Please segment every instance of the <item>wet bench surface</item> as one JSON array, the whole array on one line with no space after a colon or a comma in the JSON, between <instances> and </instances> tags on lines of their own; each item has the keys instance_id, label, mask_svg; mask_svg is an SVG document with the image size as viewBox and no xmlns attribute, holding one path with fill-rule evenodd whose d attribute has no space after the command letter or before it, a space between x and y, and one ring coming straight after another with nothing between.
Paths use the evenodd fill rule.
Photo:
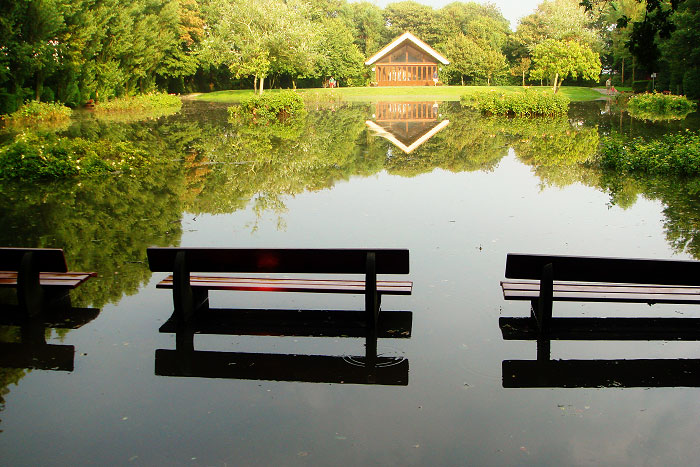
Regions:
<instances>
[{"instance_id":1,"label":"wet bench surface","mask_svg":"<svg viewBox=\"0 0 700 467\"><path fill-rule=\"evenodd\" d=\"M44 308L59 300L67 299L69 290L78 287L92 277L97 276L95 272L69 272L62 249L40 248L16 248L2 247L0 251L0 287L8 287L17 289L17 299L20 311L29 316L37 315Z\"/></svg>"},{"instance_id":2,"label":"wet bench surface","mask_svg":"<svg viewBox=\"0 0 700 467\"><path fill-rule=\"evenodd\" d=\"M147 252L151 272L174 272L157 284L157 288L173 289L175 316L187 322L195 312L208 308L208 291L213 290L361 294L365 296L365 307L368 321L376 323L382 295L408 295L412 293L412 281L377 280L377 274L409 274L409 251L404 249L247 249L225 248L167 248L151 247ZM200 273L262 273L278 275L287 274L309 274L320 275L363 274L365 280L328 279L324 278L238 277L204 274Z\"/></svg>"},{"instance_id":3,"label":"wet bench surface","mask_svg":"<svg viewBox=\"0 0 700 467\"><path fill-rule=\"evenodd\" d=\"M531 310L540 331L549 329L554 301L605 302L696 304L700 303L700 261L669 260L566 256L515 254L507 255L505 278L510 279L501 282L505 300L527 300L531 302Z\"/></svg>"}]
</instances>

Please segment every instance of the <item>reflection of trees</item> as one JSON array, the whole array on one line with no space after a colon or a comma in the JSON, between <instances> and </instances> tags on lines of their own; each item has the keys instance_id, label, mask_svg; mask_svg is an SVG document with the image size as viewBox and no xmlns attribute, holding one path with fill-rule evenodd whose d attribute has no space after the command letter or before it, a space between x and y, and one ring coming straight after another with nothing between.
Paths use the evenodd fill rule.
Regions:
<instances>
[{"instance_id":1,"label":"reflection of trees","mask_svg":"<svg viewBox=\"0 0 700 467\"><path fill-rule=\"evenodd\" d=\"M534 167L534 171L544 184L558 186L565 186L576 182L589 183L596 178L595 172L585 167L585 163L593 159L597 152L599 142L598 129L594 127L585 127L577 124L573 124L566 118L536 118L532 119L516 118L505 122L495 123L501 125L513 138L512 145L519 159L523 162Z\"/></svg>"},{"instance_id":2,"label":"reflection of trees","mask_svg":"<svg viewBox=\"0 0 700 467\"><path fill-rule=\"evenodd\" d=\"M9 202L0 215L0 222L7 227L0 234L2 244L9 246L59 247L64 249L70 270L98 271L99 277L86 283L71 293L75 303L100 307L108 302L119 300L123 293L132 294L151 277L144 260L146 247L155 244L163 245L177 243L180 235L180 202L176 186L183 182L162 168L138 179L130 177L100 178L56 183L44 186L39 190L17 184L6 185L0 188L3 197Z\"/></svg>"},{"instance_id":3,"label":"reflection of trees","mask_svg":"<svg viewBox=\"0 0 700 467\"><path fill-rule=\"evenodd\" d=\"M251 199L255 199L257 211L272 207L278 211L283 210L278 196L295 194L308 190L317 190L330 187L338 180L347 180L351 175L373 173L381 169L381 161L369 157L362 151L363 143L364 122L368 109L363 106L346 106L310 113L305 118L288 125L242 125L234 122L221 134L202 142L202 156L207 158L211 172L203 184L201 191L187 206L187 210L195 213L206 212L210 213L229 212L245 207Z\"/></svg>"},{"instance_id":4,"label":"reflection of trees","mask_svg":"<svg viewBox=\"0 0 700 467\"><path fill-rule=\"evenodd\" d=\"M392 151L395 156L386 161L386 168L390 173L406 176L411 176L432 171L436 168L440 168L453 172L484 170L492 170L507 153L508 149L508 140L499 129L482 125L484 120L478 112L455 105L446 105L441 108L442 118L450 120L449 125L417 149L412 154L404 154L399 151Z\"/></svg>"},{"instance_id":5,"label":"reflection of trees","mask_svg":"<svg viewBox=\"0 0 700 467\"><path fill-rule=\"evenodd\" d=\"M19 382L30 370L18 368L0 368L0 413L4 408L5 403L4 398L10 391L10 385L17 385ZM0 342L11 342L19 340L19 330L15 328L0 328Z\"/></svg>"},{"instance_id":6,"label":"reflection of trees","mask_svg":"<svg viewBox=\"0 0 700 467\"><path fill-rule=\"evenodd\" d=\"M76 305L100 307L109 302L118 301L124 293L135 293L151 276L145 261L145 248L151 245L178 244L180 235L181 200L184 188L183 159L200 136L198 124L161 123L149 122L138 125L109 125L95 121L85 121L70 129L70 133L92 140L97 144L103 139L128 140L151 154L157 161L147 173L140 173L136 176L110 176L61 181L31 186L16 182L2 184L0 191L5 201L4 208L0 213L0 221L4 227L0 236L0 244L7 246L54 247L64 248L69 268L73 270L98 271L99 277L88 282L71 293Z\"/></svg>"},{"instance_id":7,"label":"reflection of trees","mask_svg":"<svg viewBox=\"0 0 700 467\"><path fill-rule=\"evenodd\" d=\"M700 260L700 180L694 178L636 176L620 176L616 174L605 174L601 181L601 188L610 193L611 203L619 205L624 208L632 206L640 195L648 199L661 201L664 206L663 213L665 218L663 222L666 238L673 250L677 253L687 253Z\"/></svg>"}]
</instances>

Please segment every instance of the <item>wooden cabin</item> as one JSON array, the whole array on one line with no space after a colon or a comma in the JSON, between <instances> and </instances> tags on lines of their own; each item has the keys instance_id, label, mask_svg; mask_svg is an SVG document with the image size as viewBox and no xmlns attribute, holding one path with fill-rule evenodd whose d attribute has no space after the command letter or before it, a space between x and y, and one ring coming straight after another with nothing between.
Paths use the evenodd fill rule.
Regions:
<instances>
[{"instance_id":1,"label":"wooden cabin","mask_svg":"<svg viewBox=\"0 0 700 467\"><path fill-rule=\"evenodd\" d=\"M433 76L440 65L448 65L449 61L444 57L411 33L406 32L366 61L365 65L369 66L374 65L375 79L378 86L409 86L434 85Z\"/></svg>"}]
</instances>

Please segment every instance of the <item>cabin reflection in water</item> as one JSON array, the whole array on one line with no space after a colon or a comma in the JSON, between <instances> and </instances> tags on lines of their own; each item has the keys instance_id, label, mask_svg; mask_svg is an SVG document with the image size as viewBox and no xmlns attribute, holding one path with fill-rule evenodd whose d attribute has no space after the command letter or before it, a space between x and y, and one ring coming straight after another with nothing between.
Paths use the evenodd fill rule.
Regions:
<instances>
[{"instance_id":1,"label":"cabin reflection in water","mask_svg":"<svg viewBox=\"0 0 700 467\"><path fill-rule=\"evenodd\" d=\"M197 314L186 324L178 324L173 316L160 328L160 332L176 334L176 350L157 349L155 356L155 374L161 376L219 378L349 384L407 385L409 364L406 358L377 355L377 338L411 338L412 313L405 311L381 311L375 333L367 329L365 311L283 310L243 310L211 309L206 312ZM361 356L338 356L206 351L194 349L194 334L228 335L365 338L365 354Z\"/></svg>"},{"instance_id":2,"label":"cabin reflection in water","mask_svg":"<svg viewBox=\"0 0 700 467\"><path fill-rule=\"evenodd\" d=\"M537 360L503 360L502 365L502 384L504 388L556 388L633 387L700 387L700 359L644 359L588 360L551 360L551 340L635 341L700 341L700 319L694 318L552 318L550 331L541 333L534 322L534 318L511 318L501 317L499 322L504 340L535 340L537 344Z\"/></svg>"},{"instance_id":3,"label":"cabin reflection in water","mask_svg":"<svg viewBox=\"0 0 700 467\"><path fill-rule=\"evenodd\" d=\"M449 119L440 121L439 102L377 102L373 121L367 119L366 124L375 134L388 140L407 154L412 152L435 135L449 124Z\"/></svg>"}]
</instances>

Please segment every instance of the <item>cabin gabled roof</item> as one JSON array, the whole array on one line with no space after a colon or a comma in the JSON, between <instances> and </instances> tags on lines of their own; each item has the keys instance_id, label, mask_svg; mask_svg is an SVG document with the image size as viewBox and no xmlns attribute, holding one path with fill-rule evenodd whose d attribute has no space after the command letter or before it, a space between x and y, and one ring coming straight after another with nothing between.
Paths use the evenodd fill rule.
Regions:
<instances>
[{"instance_id":1,"label":"cabin gabled roof","mask_svg":"<svg viewBox=\"0 0 700 467\"><path fill-rule=\"evenodd\" d=\"M371 65L389 53L404 42L409 41L430 55L442 64L447 65L450 63L447 59L440 54L427 44L409 32L406 32L391 43L382 49L364 63L367 65Z\"/></svg>"},{"instance_id":2,"label":"cabin gabled roof","mask_svg":"<svg viewBox=\"0 0 700 467\"><path fill-rule=\"evenodd\" d=\"M409 154L424 143L433 137L437 133L447 126L451 122L448 120L443 120L418 137L410 141L410 145L406 145L409 141L405 142L401 141L398 136L391 132L391 128L386 128L368 119L365 124L378 136L385 138L403 151L404 153Z\"/></svg>"}]
</instances>

